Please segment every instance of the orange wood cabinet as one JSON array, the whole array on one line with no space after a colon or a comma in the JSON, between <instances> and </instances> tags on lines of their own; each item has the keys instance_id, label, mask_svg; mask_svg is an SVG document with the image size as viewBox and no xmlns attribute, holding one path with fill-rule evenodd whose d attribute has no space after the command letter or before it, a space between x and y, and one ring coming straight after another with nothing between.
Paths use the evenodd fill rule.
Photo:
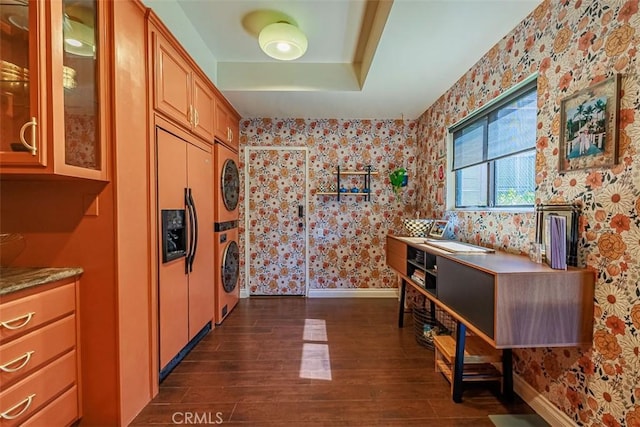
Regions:
<instances>
[{"instance_id":1,"label":"orange wood cabinet","mask_svg":"<svg viewBox=\"0 0 640 427\"><path fill-rule=\"evenodd\" d=\"M109 25L99 34L112 49L97 58L109 57L109 69L104 83L112 89L103 100L108 106L110 120L108 130L109 146L107 162L111 178L108 182L84 179L50 179L36 180L25 177L2 178L0 186L0 232L20 232L28 243L11 265L16 267L39 266L83 266L82 287L88 291L80 293L80 362L82 373L81 387L70 389L46 407L48 412L40 412L24 425L63 425L68 401L79 392L82 405L82 424L93 426L128 425L158 391L157 370L157 331L150 327L156 316L150 297L156 247L151 245L157 230L149 226L155 219L155 204L151 214L149 182L151 166L150 149L149 107L148 92L151 72L146 60L147 46L146 7L138 0L101 0L98 7L107 9L105 17ZM62 40L62 28L51 27L44 36ZM27 3L52 7L61 1L35 0ZM39 102L55 104L54 99L40 99ZM0 119L0 129L6 123ZM70 1L82 5L87 2Z\"/></svg>"},{"instance_id":2,"label":"orange wood cabinet","mask_svg":"<svg viewBox=\"0 0 640 427\"><path fill-rule=\"evenodd\" d=\"M237 152L239 148L239 117L233 112L232 112L223 99L218 98L215 107L215 132L218 139L230 148Z\"/></svg>"},{"instance_id":3,"label":"orange wood cabinet","mask_svg":"<svg viewBox=\"0 0 640 427\"><path fill-rule=\"evenodd\" d=\"M153 71L154 83L153 88L154 108L208 142L213 143L214 133L214 111L215 99L214 94L208 83L193 70L188 62L180 52L175 48L157 31L152 31L153 55Z\"/></svg>"},{"instance_id":4,"label":"orange wood cabinet","mask_svg":"<svg viewBox=\"0 0 640 427\"><path fill-rule=\"evenodd\" d=\"M78 311L78 278L70 278L49 284L20 291L0 297L0 376L2 387L0 394L0 426L27 425L39 425L43 422L68 426L80 418L79 391Z\"/></svg>"},{"instance_id":5,"label":"orange wood cabinet","mask_svg":"<svg viewBox=\"0 0 640 427\"><path fill-rule=\"evenodd\" d=\"M109 179L107 145L109 138L111 92L108 79L110 40L110 27L107 2L76 2L68 0L1 2L0 15L13 17L0 23L0 165L1 175L57 175L105 181Z\"/></svg>"}]
</instances>

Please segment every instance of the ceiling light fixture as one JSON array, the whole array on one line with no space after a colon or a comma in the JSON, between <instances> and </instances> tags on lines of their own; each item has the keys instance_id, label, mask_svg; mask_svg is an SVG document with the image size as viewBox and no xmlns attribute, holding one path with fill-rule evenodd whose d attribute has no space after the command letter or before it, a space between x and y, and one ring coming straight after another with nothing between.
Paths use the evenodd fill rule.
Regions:
<instances>
[{"instance_id":1,"label":"ceiling light fixture","mask_svg":"<svg viewBox=\"0 0 640 427\"><path fill-rule=\"evenodd\" d=\"M273 23L266 26L260 31L258 39L261 49L269 56L275 59L282 60L294 60L301 57L306 51L308 46L308 42L304 33L298 28L290 23L281 21L282 22Z\"/></svg>"},{"instance_id":2,"label":"ceiling light fixture","mask_svg":"<svg viewBox=\"0 0 640 427\"><path fill-rule=\"evenodd\" d=\"M95 32L94 28L81 22L75 20L67 15L65 15L63 24L64 34L64 48L66 52L79 56L87 57L91 57L95 55Z\"/></svg>"}]
</instances>

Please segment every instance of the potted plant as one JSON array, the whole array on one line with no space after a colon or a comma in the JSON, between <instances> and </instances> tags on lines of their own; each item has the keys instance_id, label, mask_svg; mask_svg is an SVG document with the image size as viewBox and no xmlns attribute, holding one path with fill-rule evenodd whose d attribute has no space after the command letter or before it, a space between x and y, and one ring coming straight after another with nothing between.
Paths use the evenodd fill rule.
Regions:
<instances>
[{"instance_id":1,"label":"potted plant","mask_svg":"<svg viewBox=\"0 0 640 427\"><path fill-rule=\"evenodd\" d=\"M394 170L389 176L390 182L392 186L394 192L397 196L401 187L406 186L408 181L408 177L406 173L407 172L405 168L400 167Z\"/></svg>"}]
</instances>

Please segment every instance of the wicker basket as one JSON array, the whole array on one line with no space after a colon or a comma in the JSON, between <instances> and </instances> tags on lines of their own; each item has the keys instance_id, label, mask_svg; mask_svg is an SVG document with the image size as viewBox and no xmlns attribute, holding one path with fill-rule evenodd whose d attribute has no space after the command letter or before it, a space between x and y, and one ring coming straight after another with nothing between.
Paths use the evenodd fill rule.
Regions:
<instances>
[{"instance_id":1,"label":"wicker basket","mask_svg":"<svg viewBox=\"0 0 640 427\"><path fill-rule=\"evenodd\" d=\"M450 317L447 313L436 307L435 316L432 316L430 310L424 308L414 307L412 311L413 315L414 328L415 338L418 343L423 346L430 349L434 349L433 339L433 335L449 335L455 331L455 320Z\"/></svg>"}]
</instances>

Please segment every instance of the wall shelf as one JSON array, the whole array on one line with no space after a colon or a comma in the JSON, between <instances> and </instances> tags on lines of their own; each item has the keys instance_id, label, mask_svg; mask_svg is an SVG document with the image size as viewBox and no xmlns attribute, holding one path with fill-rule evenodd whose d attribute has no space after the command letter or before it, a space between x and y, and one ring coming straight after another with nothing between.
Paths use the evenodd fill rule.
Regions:
<instances>
[{"instance_id":1,"label":"wall shelf","mask_svg":"<svg viewBox=\"0 0 640 427\"><path fill-rule=\"evenodd\" d=\"M367 165L363 170L341 170L339 165L332 173L336 178L336 187L339 191L341 187L341 177L350 176L361 176L363 180L362 188L358 188L359 192L353 192L348 189L344 192L336 191L320 191L316 192L316 195L325 196L335 196L339 202L341 197L362 197L366 201L371 201L371 177L379 175L377 171L373 171L371 165Z\"/></svg>"}]
</instances>

